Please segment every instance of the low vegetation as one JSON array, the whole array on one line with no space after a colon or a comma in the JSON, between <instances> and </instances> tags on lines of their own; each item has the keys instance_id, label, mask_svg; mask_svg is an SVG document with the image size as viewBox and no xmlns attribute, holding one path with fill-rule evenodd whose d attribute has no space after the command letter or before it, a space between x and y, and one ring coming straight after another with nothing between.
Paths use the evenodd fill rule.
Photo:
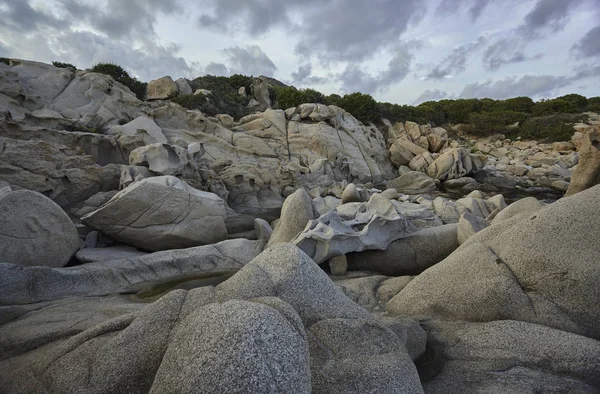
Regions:
<instances>
[{"instance_id":1,"label":"low vegetation","mask_svg":"<svg viewBox=\"0 0 600 394\"><path fill-rule=\"evenodd\" d=\"M499 133L503 133L510 137L536 138L542 141L555 141L569 139L572 134L572 124L586 120L585 111L600 112L600 97L587 98L577 94L571 94L548 100L533 101L530 97L517 97L504 100L496 100L487 98L428 101L415 106L394 104L387 102L377 102L372 96L358 92L341 96L336 94L326 95L314 89L299 89L289 86L273 84L268 90L275 108L285 109L295 107L304 103L316 103L339 106L364 123L372 122L377 124L383 117L393 123L411 121L439 126L451 124L462 124L464 130L476 136L485 136ZM255 108L247 108L251 97L252 77L236 74L229 77L208 75L197 78L189 82L192 90L205 89L213 92L209 98L201 94L177 97L173 101L189 109L197 109L210 116L222 113L230 115L237 119L254 112ZM141 99L145 96L146 84L132 77L120 66L110 63L102 63L94 66L93 71L110 75L116 80L128 87ZM73 65L54 62L56 67L74 67ZM248 95L241 95L237 92L243 86ZM6 63L9 59L1 60Z\"/></svg>"},{"instance_id":2,"label":"low vegetation","mask_svg":"<svg viewBox=\"0 0 600 394\"><path fill-rule=\"evenodd\" d=\"M147 83L142 82L131 76L120 66L112 63L98 63L92 67L91 71L94 72L105 74L110 76L118 82L129 88L140 100L144 99L146 92Z\"/></svg>"},{"instance_id":3,"label":"low vegetation","mask_svg":"<svg viewBox=\"0 0 600 394\"><path fill-rule=\"evenodd\" d=\"M54 61L52 63L55 67L60 68L68 68L73 70L77 70L77 68L75 65L68 63L66 63Z\"/></svg>"}]
</instances>

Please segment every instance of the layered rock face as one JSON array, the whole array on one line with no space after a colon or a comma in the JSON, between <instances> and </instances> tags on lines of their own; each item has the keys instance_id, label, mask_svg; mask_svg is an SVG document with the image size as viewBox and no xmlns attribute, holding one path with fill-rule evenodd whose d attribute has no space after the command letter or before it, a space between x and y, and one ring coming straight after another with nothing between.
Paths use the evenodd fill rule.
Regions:
<instances>
[{"instance_id":1,"label":"layered rock face","mask_svg":"<svg viewBox=\"0 0 600 394\"><path fill-rule=\"evenodd\" d=\"M282 192L286 187L331 187L344 180L348 181L381 183L395 176L382 135L375 127L363 125L348 113L338 107L309 104L288 111L270 110L243 118L233 125L216 118L207 118L197 111L189 111L167 101L141 102L125 87L105 75L59 68L49 65L25 61L14 61L12 65L0 64L0 99L5 110L0 126L0 143L4 152L0 160L0 181L16 188L25 188L44 193L63 207L69 208L99 192L118 189L122 166L141 166L149 168L153 175L173 175L181 178L197 189L211 191L222 197L236 212L250 216L244 226L251 230L254 216L262 216L271 220L277 217L283 201ZM169 90L162 98L173 95L178 84L171 80L155 81L150 93Z\"/></svg>"}]
</instances>

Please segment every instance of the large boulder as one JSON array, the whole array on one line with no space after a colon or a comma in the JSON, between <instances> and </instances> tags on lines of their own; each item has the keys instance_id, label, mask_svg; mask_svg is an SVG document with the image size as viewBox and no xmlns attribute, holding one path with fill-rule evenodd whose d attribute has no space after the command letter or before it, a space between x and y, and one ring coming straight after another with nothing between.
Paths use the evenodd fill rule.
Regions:
<instances>
[{"instance_id":1,"label":"large boulder","mask_svg":"<svg viewBox=\"0 0 600 394\"><path fill-rule=\"evenodd\" d=\"M309 221L315 219L315 211L312 204L312 200L306 191L302 188L290 195L283 203L280 219L269 240L269 245L286 242L291 242L297 235L303 231Z\"/></svg>"},{"instance_id":2,"label":"large boulder","mask_svg":"<svg viewBox=\"0 0 600 394\"><path fill-rule=\"evenodd\" d=\"M412 159L416 156L427 152L427 150L413 143L405 138L399 138L392 144L389 150L391 162L398 167L402 165L408 165Z\"/></svg>"},{"instance_id":3,"label":"large boulder","mask_svg":"<svg viewBox=\"0 0 600 394\"><path fill-rule=\"evenodd\" d=\"M506 320L487 323L475 323L428 320L421 322L428 334L428 349L420 368L425 393L532 393L536 392L573 393L589 393L598 392L600 385L600 343L592 339L539 325L522 322Z\"/></svg>"},{"instance_id":4,"label":"large boulder","mask_svg":"<svg viewBox=\"0 0 600 394\"><path fill-rule=\"evenodd\" d=\"M6 187L0 198L0 263L9 263L24 266L37 266L62 267L67 264L79 248L79 239L77 231L73 223L68 216L60 207L47 197L37 192L25 190L11 191Z\"/></svg>"},{"instance_id":5,"label":"large boulder","mask_svg":"<svg viewBox=\"0 0 600 394\"><path fill-rule=\"evenodd\" d=\"M153 251L191 247L214 243L224 240L227 235L225 223L226 214L223 200L215 194L196 190L177 178L170 176L148 178L134 183L120 192L99 209L81 218L84 223L109 235L115 239L142 249Z\"/></svg>"},{"instance_id":6,"label":"large boulder","mask_svg":"<svg viewBox=\"0 0 600 394\"><path fill-rule=\"evenodd\" d=\"M148 100L163 100L175 97L179 92L179 88L177 83L169 76L167 76L154 80L148 83L147 87L146 98Z\"/></svg>"},{"instance_id":7,"label":"large boulder","mask_svg":"<svg viewBox=\"0 0 600 394\"><path fill-rule=\"evenodd\" d=\"M192 89L189 84L187 80L184 78L180 78L174 81L177 85L178 89L178 95L181 96L192 95L193 93Z\"/></svg>"},{"instance_id":8,"label":"large boulder","mask_svg":"<svg viewBox=\"0 0 600 394\"><path fill-rule=\"evenodd\" d=\"M484 156L471 154L470 151L464 148L457 148L447 150L438 157L434 162L430 164L427 170L427 173L430 177L441 180L457 179L478 171L483 168L486 160Z\"/></svg>"},{"instance_id":9,"label":"large boulder","mask_svg":"<svg viewBox=\"0 0 600 394\"><path fill-rule=\"evenodd\" d=\"M311 385L308 347L304 330L295 311L288 305L277 298L251 301L233 300L222 303L214 303L195 310L175 330L155 376L150 393L191 393L199 390L218 393L275 393L311 393Z\"/></svg>"},{"instance_id":10,"label":"large boulder","mask_svg":"<svg viewBox=\"0 0 600 394\"><path fill-rule=\"evenodd\" d=\"M597 284L600 273L600 267L597 263L600 252L600 223L597 219L597 213L600 208L600 185L558 201L533 213L524 212L494 224L472 236L448 258L419 275L387 304L389 313L407 315L427 315L450 319L485 321L509 319L536 323L600 339L600 290Z\"/></svg>"},{"instance_id":11,"label":"large boulder","mask_svg":"<svg viewBox=\"0 0 600 394\"><path fill-rule=\"evenodd\" d=\"M573 140L579 153L579 163L576 168L571 177L569 187L566 192L567 196L571 195L596 185L600 183L600 131L594 130L586 134L574 136Z\"/></svg>"},{"instance_id":12,"label":"large boulder","mask_svg":"<svg viewBox=\"0 0 600 394\"><path fill-rule=\"evenodd\" d=\"M398 192L408 194L422 194L438 190L434 181L434 180L422 172L416 171L412 171L403 174L399 177L387 182L387 188L395 188Z\"/></svg>"},{"instance_id":13,"label":"large boulder","mask_svg":"<svg viewBox=\"0 0 600 394\"><path fill-rule=\"evenodd\" d=\"M405 238L391 242L386 250L370 250L346 255L349 269L354 270L374 271L385 275L394 276L411 275L418 274L441 261L458 248L457 233L458 225L453 224L422 229Z\"/></svg>"}]
</instances>

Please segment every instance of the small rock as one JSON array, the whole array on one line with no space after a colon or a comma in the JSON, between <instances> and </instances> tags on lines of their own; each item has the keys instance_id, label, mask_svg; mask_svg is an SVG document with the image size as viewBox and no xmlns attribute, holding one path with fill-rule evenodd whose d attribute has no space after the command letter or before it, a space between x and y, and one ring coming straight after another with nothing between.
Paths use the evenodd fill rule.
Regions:
<instances>
[{"instance_id":1,"label":"small rock","mask_svg":"<svg viewBox=\"0 0 600 394\"><path fill-rule=\"evenodd\" d=\"M343 256L337 256L330 259L328 263L332 275L343 275L347 272L348 264L347 259L345 255L341 255Z\"/></svg>"}]
</instances>

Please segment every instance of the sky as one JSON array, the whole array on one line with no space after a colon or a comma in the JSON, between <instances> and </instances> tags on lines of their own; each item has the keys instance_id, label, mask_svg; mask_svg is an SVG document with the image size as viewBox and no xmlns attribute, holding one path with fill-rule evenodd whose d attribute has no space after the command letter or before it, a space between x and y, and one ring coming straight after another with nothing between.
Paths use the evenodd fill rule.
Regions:
<instances>
[{"instance_id":1,"label":"sky","mask_svg":"<svg viewBox=\"0 0 600 394\"><path fill-rule=\"evenodd\" d=\"M100 62L116 62L144 82L167 75L192 79L202 75L266 75L299 88L314 88L327 94L360 92L372 94L377 100L401 104L417 104L424 101L448 98L506 98L525 95L539 100L576 92L587 97L600 96L600 0L222 0L0 0L0 56L48 62L57 61L72 63L82 70Z\"/></svg>"}]
</instances>

